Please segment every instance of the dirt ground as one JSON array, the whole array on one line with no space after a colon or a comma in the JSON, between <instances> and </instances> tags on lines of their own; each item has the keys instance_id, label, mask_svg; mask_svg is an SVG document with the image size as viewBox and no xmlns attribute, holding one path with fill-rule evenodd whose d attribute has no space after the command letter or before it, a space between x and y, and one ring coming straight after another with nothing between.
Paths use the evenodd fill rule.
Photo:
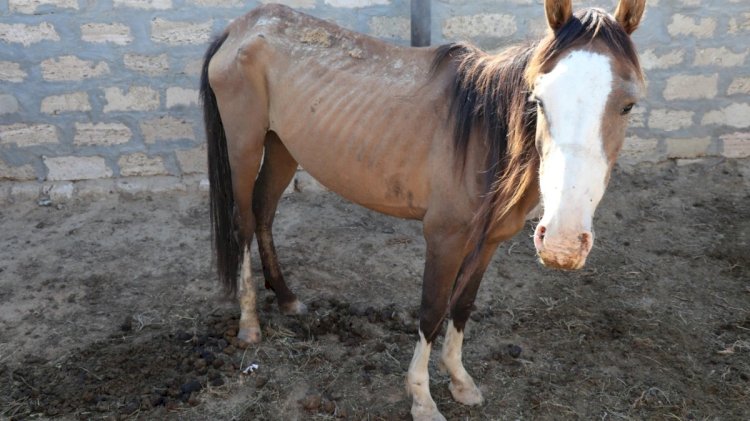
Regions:
<instances>
[{"instance_id":1,"label":"dirt ground","mask_svg":"<svg viewBox=\"0 0 750 421\"><path fill-rule=\"evenodd\" d=\"M211 267L206 194L182 193L142 197L109 196L96 201L53 204L22 203L0 207L0 418L20 419L58 417L73 419L349 419L388 420L409 419L410 398L405 395L404 377L414 349L424 247L419 223L381 216L344 201L331 193L304 191L283 197L275 227L276 242L288 283L310 307L310 315L297 318L279 315L272 293L259 282L259 305L264 342L243 350L235 340L239 309L221 294ZM532 224L498 251L481 287L464 348L464 363L484 392L486 404L468 408L451 400L447 376L438 371L434 351L430 369L432 395L447 419L579 419L750 420L750 164L746 162L718 161L699 165L660 164L616 172L595 220L597 240L585 270L569 273L547 270L537 263L531 238ZM262 279L256 255L253 262L256 279ZM256 363L253 373L240 371Z\"/></svg>"}]
</instances>

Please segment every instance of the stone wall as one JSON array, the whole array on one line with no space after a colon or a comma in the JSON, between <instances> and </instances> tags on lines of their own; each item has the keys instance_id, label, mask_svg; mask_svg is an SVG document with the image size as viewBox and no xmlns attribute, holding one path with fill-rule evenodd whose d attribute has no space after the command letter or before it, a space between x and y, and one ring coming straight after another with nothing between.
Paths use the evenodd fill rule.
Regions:
<instances>
[{"instance_id":1,"label":"stone wall","mask_svg":"<svg viewBox=\"0 0 750 421\"><path fill-rule=\"evenodd\" d=\"M0 0L0 180L64 181L139 176L201 176L205 171L205 152L197 90L201 58L209 40L232 19L264 1L222 0ZM750 39L750 6L746 0L650 0L645 19L635 38L649 82L648 97L637 107L622 159L624 163L710 156L750 157L750 70L746 64ZM463 38L491 50L541 35L545 29L542 0L443 0L433 2L433 44ZM410 29L408 0L289 0L280 2L397 44L408 44ZM616 1L588 1L573 2L575 7L598 6L613 10Z\"/></svg>"}]
</instances>

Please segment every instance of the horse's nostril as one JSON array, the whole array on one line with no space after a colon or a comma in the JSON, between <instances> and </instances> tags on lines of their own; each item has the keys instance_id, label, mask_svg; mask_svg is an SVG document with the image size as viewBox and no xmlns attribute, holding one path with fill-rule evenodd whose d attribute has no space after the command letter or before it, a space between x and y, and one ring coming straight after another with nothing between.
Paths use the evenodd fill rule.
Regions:
<instances>
[{"instance_id":1,"label":"horse's nostril","mask_svg":"<svg viewBox=\"0 0 750 421\"><path fill-rule=\"evenodd\" d=\"M592 244L592 234L589 232L584 232L579 235L579 239L583 248L587 251L591 250Z\"/></svg>"}]
</instances>

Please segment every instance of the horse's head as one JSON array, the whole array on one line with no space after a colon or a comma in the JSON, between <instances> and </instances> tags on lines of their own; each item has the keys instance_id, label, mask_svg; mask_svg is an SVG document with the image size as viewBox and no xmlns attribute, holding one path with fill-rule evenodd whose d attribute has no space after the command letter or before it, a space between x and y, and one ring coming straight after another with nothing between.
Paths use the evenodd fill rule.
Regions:
<instances>
[{"instance_id":1,"label":"horse's head","mask_svg":"<svg viewBox=\"0 0 750 421\"><path fill-rule=\"evenodd\" d=\"M526 73L527 81L532 88L529 100L537 103L536 146L541 158L539 176L544 214L534 233L534 244L544 265L562 269L581 269L594 242L592 221L595 210L602 197L615 161L623 143L629 113L643 90L643 77L630 35L638 26L645 7L645 0L620 0L614 17L599 9L588 9L572 14L571 0L545 0L546 15L551 31L539 45Z\"/></svg>"}]
</instances>

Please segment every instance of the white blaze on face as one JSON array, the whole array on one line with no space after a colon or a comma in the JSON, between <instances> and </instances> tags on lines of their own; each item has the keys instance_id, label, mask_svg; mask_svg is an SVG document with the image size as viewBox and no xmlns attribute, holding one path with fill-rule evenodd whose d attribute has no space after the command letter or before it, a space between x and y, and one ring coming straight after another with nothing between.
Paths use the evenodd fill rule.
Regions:
<instances>
[{"instance_id":1,"label":"white blaze on face","mask_svg":"<svg viewBox=\"0 0 750 421\"><path fill-rule=\"evenodd\" d=\"M609 57L589 51L576 51L559 61L552 71L539 77L535 86L534 96L543 103L544 115L548 124L551 139L543 144L540 183L544 212L540 225L546 227L546 238L557 248L562 248L564 243L569 243L571 248L576 247L573 243L581 233L590 232L594 212L604 192L609 165L603 149L602 122L607 101L612 89L613 75Z\"/></svg>"}]
</instances>

